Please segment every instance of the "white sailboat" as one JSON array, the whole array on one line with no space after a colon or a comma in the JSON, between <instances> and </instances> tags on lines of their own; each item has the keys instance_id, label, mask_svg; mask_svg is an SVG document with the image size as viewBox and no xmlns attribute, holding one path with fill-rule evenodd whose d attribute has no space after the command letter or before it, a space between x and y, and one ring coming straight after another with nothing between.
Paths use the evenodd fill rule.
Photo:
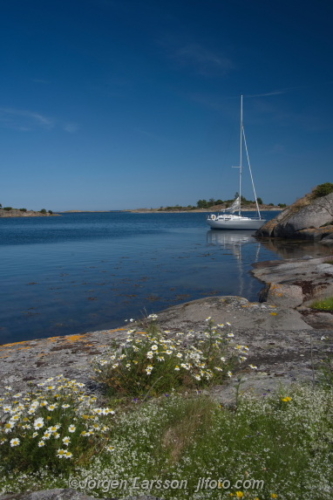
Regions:
<instances>
[{"instance_id":1,"label":"white sailboat","mask_svg":"<svg viewBox=\"0 0 333 500\"><path fill-rule=\"evenodd\" d=\"M210 214L206 219L211 228L215 229L234 230L239 230L250 229L248 230L258 229L267 221L261 218L261 216L257 199L249 157L243 122L243 95L241 96L240 115L240 162L239 167L239 194L230 207L216 214ZM241 210L242 182L243 158L243 150L245 146L246 156L251 179L252 185L257 211L257 217L249 217L242 215ZM234 214L238 209L238 215Z\"/></svg>"}]
</instances>

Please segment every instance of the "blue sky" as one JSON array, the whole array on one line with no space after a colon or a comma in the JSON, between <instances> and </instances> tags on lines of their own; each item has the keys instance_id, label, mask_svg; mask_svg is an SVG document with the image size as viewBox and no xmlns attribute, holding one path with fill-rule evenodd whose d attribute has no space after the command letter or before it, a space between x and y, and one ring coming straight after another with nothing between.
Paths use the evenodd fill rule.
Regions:
<instances>
[{"instance_id":1,"label":"blue sky","mask_svg":"<svg viewBox=\"0 0 333 500\"><path fill-rule=\"evenodd\" d=\"M101 210L195 204L201 198L232 198L238 189L238 171L230 167L238 164L239 118L239 95L244 94L244 122L257 192L264 202L291 203L320 183L332 182L333 136L333 37L332 33L333 3L329 0L275 0L2 0L0 26L1 53L0 108L0 162L1 167L0 202L4 206L59 210ZM251 199L252 193L247 187L248 177L244 173L244 195Z\"/></svg>"}]
</instances>

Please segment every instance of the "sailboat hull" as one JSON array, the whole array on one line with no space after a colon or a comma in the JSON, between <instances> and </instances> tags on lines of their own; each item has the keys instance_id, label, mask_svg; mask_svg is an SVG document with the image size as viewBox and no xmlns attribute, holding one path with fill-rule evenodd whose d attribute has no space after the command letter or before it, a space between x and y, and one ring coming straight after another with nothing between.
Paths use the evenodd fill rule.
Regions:
<instances>
[{"instance_id":1,"label":"sailboat hull","mask_svg":"<svg viewBox=\"0 0 333 500\"><path fill-rule=\"evenodd\" d=\"M207 223L212 229L233 230L255 230L260 228L267 220L261 219L252 219L248 217L238 216L233 215L229 216L217 216L211 215L207 217Z\"/></svg>"}]
</instances>

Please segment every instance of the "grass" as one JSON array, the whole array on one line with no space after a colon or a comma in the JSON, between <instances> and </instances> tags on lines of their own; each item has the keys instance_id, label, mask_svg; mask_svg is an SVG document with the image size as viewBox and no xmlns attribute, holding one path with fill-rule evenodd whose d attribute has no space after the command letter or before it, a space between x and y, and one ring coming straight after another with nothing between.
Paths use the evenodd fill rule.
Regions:
<instances>
[{"instance_id":1,"label":"grass","mask_svg":"<svg viewBox=\"0 0 333 500\"><path fill-rule=\"evenodd\" d=\"M333 297L329 297L329 298L318 300L312 303L310 307L317 310L326 311L333 311Z\"/></svg>"},{"instance_id":2,"label":"grass","mask_svg":"<svg viewBox=\"0 0 333 500\"><path fill-rule=\"evenodd\" d=\"M316 187L312 192L314 198L325 196L333 192L333 183L326 182L328 183L321 184Z\"/></svg>"},{"instance_id":3,"label":"grass","mask_svg":"<svg viewBox=\"0 0 333 500\"><path fill-rule=\"evenodd\" d=\"M0 404L0 493L70 487L96 497L123 497L149 494L167 500L187 500L244 498L250 500L268 500L274 498L282 500L330 500L333 481L333 404L332 373L328 367L324 385L312 386L296 386L269 397L259 398L246 394L239 395L236 408L225 407L210 398L207 389L192 387L192 378L184 377L185 384L191 379L189 386L179 384L179 370L176 370L176 389L150 397L152 392L146 385L147 375L143 361L141 375L145 382L138 396L138 385L133 385L134 393L130 394L127 381L125 394L121 383L112 395L114 409L96 406L96 398L86 393L83 384L61 378L47 380L28 395L16 394L9 388ZM236 344L222 342L227 338L223 328L212 330L213 325L209 320L202 338L202 352L211 355L210 342L221 340L214 349L219 349L222 343L225 354L238 350ZM164 346L160 336L161 344L151 344L160 333L154 321L145 333L142 345L135 352L140 360L143 353L151 352L151 345ZM183 349L182 353L193 352L183 334L173 339L175 356ZM129 346L127 341L117 351L118 361L128 365L128 360L120 357ZM156 358L147 357L150 364L160 366L157 356L163 356L158 346ZM129 345L137 347L134 340ZM170 381L170 374L165 377Z\"/></svg>"}]
</instances>

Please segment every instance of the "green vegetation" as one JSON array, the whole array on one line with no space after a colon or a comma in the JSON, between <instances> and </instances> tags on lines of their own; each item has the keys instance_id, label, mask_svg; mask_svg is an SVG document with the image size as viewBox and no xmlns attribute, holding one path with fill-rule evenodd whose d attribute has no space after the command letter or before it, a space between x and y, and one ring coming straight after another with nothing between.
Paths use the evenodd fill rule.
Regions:
<instances>
[{"instance_id":1,"label":"green vegetation","mask_svg":"<svg viewBox=\"0 0 333 500\"><path fill-rule=\"evenodd\" d=\"M314 309L326 311L333 311L333 297L329 297L329 298L324 299L313 302L310 307Z\"/></svg>"},{"instance_id":2,"label":"green vegetation","mask_svg":"<svg viewBox=\"0 0 333 500\"><path fill-rule=\"evenodd\" d=\"M325 196L333 192L333 183L331 183L327 182L319 185L314 189L312 193L314 198Z\"/></svg>"},{"instance_id":3,"label":"green vegetation","mask_svg":"<svg viewBox=\"0 0 333 500\"><path fill-rule=\"evenodd\" d=\"M114 350L97 359L94 366L99 380L109 387L113 410L104 394L102 406L97 406L96 397L84 392L84 385L60 376L48 379L27 394L17 394L8 386L0 405L0 493L70 487L96 497L123 497L149 494L169 500L192 500L243 498L247 500L330 500L333 477L333 416L332 371L322 378L322 385L289 387L272 396L256 397L249 392L242 393L241 378L238 383L236 405L225 407L201 392L203 386L222 382L228 363L242 361L242 373L257 368L246 364L247 346L238 346L228 326L214 325L208 317L206 330L198 338L180 332L169 337L158 326L154 315L137 331L129 330L128 337L114 346Z\"/></svg>"},{"instance_id":4,"label":"green vegetation","mask_svg":"<svg viewBox=\"0 0 333 500\"><path fill-rule=\"evenodd\" d=\"M238 193L235 193L235 195L234 199L224 200L218 199L216 200L212 198L208 200L208 201L204 199L197 202L197 208L204 208L206 209L216 205L220 205L224 204L226 206L230 206L233 202L238 196ZM250 205L254 205L256 201L250 200L249 200L243 196L241 196L241 202L242 206ZM257 201L259 205L263 205L264 203L261 197L257 197ZM274 206L274 204L270 202L269 206ZM284 204L279 204L279 206L287 206Z\"/></svg>"},{"instance_id":5,"label":"green vegetation","mask_svg":"<svg viewBox=\"0 0 333 500\"><path fill-rule=\"evenodd\" d=\"M209 319L202 339L194 340L192 334L179 334L173 341L157 327L155 314L148 317L149 322L142 331L131 330L121 348L115 344L111 350L116 353L99 360L95 367L97 379L108 387L110 395L119 397L128 396L134 397L141 396L158 396L176 389L196 389L223 382L231 373L231 369L237 359L229 343L233 336L224 325L214 325ZM246 359L246 347L239 345L237 351L240 361Z\"/></svg>"},{"instance_id":6,"label":"green vegetation","mask_svg":"<svg viewBox=\"0 0 333 500\"><path fill-rule=\"evenodd\" d=\"M191 205L185 206L181 206L177 204L178 205L172 206L162 207L162 206L157 210L159 211L186 211L195 209L196 207Z\"/></svg>"},{"instance_id":7,"label":"green vegetation","mask_svg":"<svg viewBox=\"0 0 333 500\"><path fill-rule=\"evenodd\" d=\"M113 415L113 410L105 409L101 412L93 406L96 398L87 395L82 392L84 385L60 376L47 380L25 397L20 394L14 394L11 388L7 386L6 401L1 404L0 453L0 460L2 472L9 475L14 474L18 471L22 473L35 473L44 468L53 473L57 474L68 470L68 463L86 463L93 452L97 452L108 439L104 436L109 429L104 423L104 416ZM92 451L87 451L87 443Z\"/></svg>"},{"instance_id":8,"label":"green vegetation","mask_svg":"<svg viewBox=\"0 0 333 500\"><path fill-rule=\"evenodd\" d=\"M203 199L198 200L196 206L190 205L186 206L182 206L178 204L174 206L169 206L165 207L161 206L157 211L187 211L197 209L211 209L212 207L221 205L225 208L231 205L238 196L238 193L235 193L235 198L226 200L210 198L209 200ZM249 205L255 205L255 201L246 199L243 195L241 198L242 206L245 207ZM262 198L258 197L257 200L259 205L264 205ZM281 208L288 206L285 204L281 204L277 205ZM270 202L269 206L274 206L274 204Z\"/></svg>"},{"instance_id":9,"label":"green vegetation","mask_svg":"<svg viewBox=\"0 0 333 500\"><path fill-rule=\"evenodd\" d=\"M19 208L19 209L8 206L9 207L2 207L1 203L0 205L0 209L7 211L17 210L21 212L27 212L27 209L25 208ZM48 213L52 215L53 213L53 211L51 210L42 209L41 211L40 209L40 213L45 214L47 214Z\"/></svg>"}]
</instances>

